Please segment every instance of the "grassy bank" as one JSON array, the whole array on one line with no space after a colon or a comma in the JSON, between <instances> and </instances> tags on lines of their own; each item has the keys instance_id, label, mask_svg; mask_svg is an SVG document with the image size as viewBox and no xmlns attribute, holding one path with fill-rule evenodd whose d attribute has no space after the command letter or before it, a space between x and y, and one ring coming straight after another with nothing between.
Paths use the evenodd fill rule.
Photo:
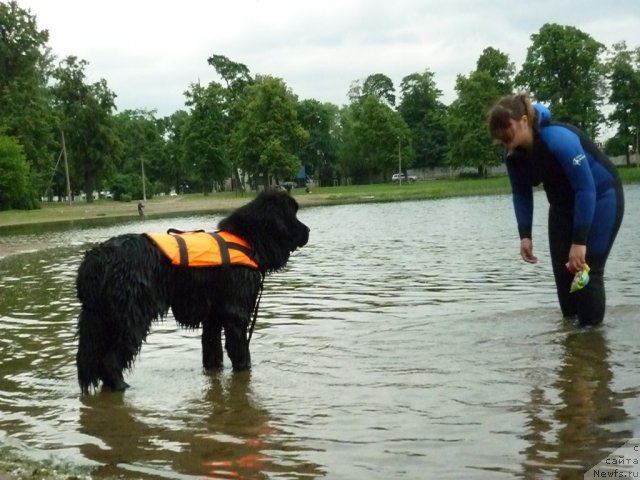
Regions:
<instances>
[{"instance_id":1,"label":"grassy bank","mask_svg":"<svg viewBox=\"0 0 640 480\"><path fill-rule=\"evenodd\" d=\"M508 182L505 176L485 179L455 179L422 181L409 184L379 184L314 188L309 194L303 189L293 189L292 193L302 207L318 205L331 205L351 203L397 201L448 197L452 196L481 195L505 193L509 191ZM83 201L74 202L70 205L62 202L43 203L41 209L26 211L0 211L0 235L4 227L57 222L85 222L107 217L137 218L137 202L119 202L102 198L90 204ZM158 196L145 201L145 216L151 217L174 216L180 214L205 213L224 213L243 204L254 196L253 192L240 195L233 192L219 192L207 195L199 194L192 194L176 196Z\"/></svg>"},{"instance_id":2,"label":"grassy bank","mask_svg":"<svg viewBox=\"0 0 640 480\"><path fill-rule=\"evenodd\" d=\"M329 205L370 202L383 202L500 194L510 193L510 186L506 176L481 179L449 179L431 180L399 185L390 183L365 185L326 187L314 188L309 194L302 189L294 189L292 193L302 207L317 205ZM86 222L107 217L137 218L137 202L120 202L102 199L89 204L83 201L75 202L71 204L56 202L43 204L41 209L29 211L0 211L0 235L10 227L28 224L36 224L58 222ZM174 216L182 214L205 213L224 213L248 201L255 194L251 192L241 195L231 192L220 192L208 195L194 194L175 196L159 196L148 200L145 205L145 216L150 217ZM624 183L640 183L640 169L634 167L619 169Z\"/></svg>"}]
</instances>

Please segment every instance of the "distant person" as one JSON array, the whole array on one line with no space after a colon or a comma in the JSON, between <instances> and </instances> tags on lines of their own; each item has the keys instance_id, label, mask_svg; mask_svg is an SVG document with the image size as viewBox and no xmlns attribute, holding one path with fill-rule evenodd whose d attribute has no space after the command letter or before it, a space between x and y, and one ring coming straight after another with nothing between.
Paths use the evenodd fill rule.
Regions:
<instances>
[{"instance_id":1,"label":"distant person","mask_svg":"<svg viewBox=\"0 0 640 480\"><path fill-rule=\"evenodd\" d=\"M137 207L139 216L142 217L144 216L144 208L145 208L143 203L141 202L143 201L139 201L138 205Z\"/></svg>"},{"instance_id":2,"label":"distant person","mask_svg":"<svg viewBox=\"0 0 640 480\"><path fill-rule=\"evenodd\" d=\"M623 189L615 166L582 131L571 125L551 121L550 110L540 104L532 105L527 93L504 96L490 111L487 119L490 135L506 147L506 164L512 188L513 200L520 239L520 255L526 263L537 263L538 259L533 254L532 229L533 205L533 187L542 183L549 203L548 230L550 253L560 307L565 317L577 317L580 326L595 326L603 321L605 310L604 268L622 220L624 211ZM570 294L573 275L584 268L587 263L590 269L590 280L583 289Z\"/></svg>"}]
</instances>

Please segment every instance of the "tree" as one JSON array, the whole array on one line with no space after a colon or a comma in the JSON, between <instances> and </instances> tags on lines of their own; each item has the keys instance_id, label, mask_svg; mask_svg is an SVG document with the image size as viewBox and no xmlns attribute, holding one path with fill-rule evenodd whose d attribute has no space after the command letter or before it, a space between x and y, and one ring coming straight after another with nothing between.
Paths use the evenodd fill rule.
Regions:
<instances>
[{"instance_id":1,"label":"tree","mask_svg":"<svg viewBox=\"0 0 640 480\"><path fill-rule=\"evenodd\" d=\"M127 193L131 198L142 199L144 195L151 198L157 190L167 192L172 184L165 184L161 175L164 164L165 144L163 137L163 123L155 118L154 112L145 110L126 110L114 116L113 123L113 128L121 147L114 156L112 164L114 174L120 176L119 185L131 185L126 189L113 187L115 176L111 175L107 182L116 199L118 199L120 194ZM122 182L122 174L132 178L128 182ZM143 191L142 184L142 172L144 168L145 186Z\"/></svg>"},{"instance_id":2,"label":"tree","mask_svg":"<svg viewBox=\"0 0 640 480\"><path fill-rule=\"evenodd\" d=\"M300 159L295 155L308 134L301 125L297 117L297 99L281 79L269 76L257 76L254 84L247 88L241 102L242 114L233 133L233 150L238 165L255 179L261 178L264 186L268 187L272 178L276 181L293 178L301 167Z\"/></svg>"},{"instance_id":3,"label":"tree","mask_svg":"<svg viewBox=\"0 0 640 480\"><path fill-rule=\"evenodd\" d=\"M511 93L513 88L513 82L515 71L515 65L510 60L508 55L501 51L492 47L488 47L483 50L476 64L476 71L483 71L489 74L495 80L497 89L504 95Z\"/></svg>"},{"instance_id":4,"label":"tree","mask_svg":"<svg viewBox=\"0 0 640 480\"><path fill-rule=\"evenodd\" d=\"M608 144L610 148L614 145L618 145L613 154L625 154L629 164L629 150L628 146L632 146L635 152L638 153L640 124L640 47L632 51L628 50L625 43L621 42L613 46L613 52L608 64L611 93L608 101L614 108L608 117L610 121L617 125L617 132Z\"/></svg>"},{"instance_id":5,"label":"tree","mask_svg":"<svg viewBox=\"0 0 640 480\"><path fill-rule=\"evenodd\" d=\"M309 133L309 137L301 146L299 156L308 176L315 178L323 185L330 185L335 173L335 167L337 152L337 146L336 133L338 125L338 116L339 110L337 106L329 103L321 103L316 100L309 99L301 101L298 105L298 118L303 128Z\"/></svg>"},{"instance_id":6,"label":"tree","mask_svg":"<svg viewBox=\"0 0 640 480\"><path fill-rule=\"evenodd\" d=\"M372 183L377 175L387 176L391 172L397 170L398 166L399 155L402 154L402 163L405 168L411 165L413 161L413 151L409 142L410 136L409 128L400 115L392 109L375 95L369 95L358 101L354 102L343 111L342 120L342 138L339 158L342 169L342 174L352 179L354 183Z\"/></svg>"},{"instance_id":7,"label":"tree","mask_svg":"<svg viewBox=\"0 0 640 480\"><path fill-rule=\"evenodd\" d=\"M232 61L225 56L214 54L208 59L208 63L214 68L226 84L226 121L225 126L227 135L231 136L233 130L242 115L241 107L242 103L242 98L247 87L253 85L254 81L247 66L241 63ZM235 161L235 157L230 156L231 167L235 184L244 190L243 180L240 176Z\"/></svg>"},{"instance_id":8,"label":"tree","mask_svg":"<svg viewBox=\"0 0 640 480\"><path fill-rule=\"evenodd\" d=\"M120 145L113 130L112 119L112 112L115 108L115 94L109 90L106 81L103 79L93 84L86 84L84 71L88 63L71 56L63 60L54 71L54 78L58 81L52 88L54 96L54 106L60 119L60 126L65 136L71 173L73 177L72 186L78 183L86 194L87 203L93 202L93 193L100 185L111 161L116 157Z\"/></svg>"},{"instance_id":9,"label":"tree","mask_svg":"<svg viewBox=\"0 0 640 480\"><path fill-rule=\"evenodd\" d=\"M476 64L476 70L467 77L458 75L455 88L459 96L448 108L447 127L449 138L449 150L447 154L447 163L454 168L467 167L474 167L480 176L486 175L487 167L499 164L501 160L501 156L488 135L486 124L486 116L489 109L500 97L511 92L513 83L513 73L515 69L507 54L491 47L484 49Z\"/></svg>"},{"instance_id":10,"label":"tree","mask_svg":"<svg viewBox=\"0 0 640 480\"><path fill-rule=\"evenodd\" d=\"M0 210L15 209L33 209L37 204L36 200L29 188L29 167L23 152L23 148L15 138L9 137L0 133Z\"/></svg>"},{"instance_id":11,"label":"tree","mask_svg":"<svg viewBox=\"0 0 640 480\"><path fill-rule=\"evenodd\" d=\"M185 162L192 163L202 183L202 187L205 194L213 190L216 182L222 182L232 174L228 152L228 136L226 126L226 94L222 86L216 82L212 82L204 88L199 85L192 85L191 91L187 93L187 105L193 109L183 132L184 137L183 152Z\"/></svg>"},{"instance_id":12,"label":"tree","mask_svg":"<svg viewBox=\"0 0 640 480\"><path fill-rule=\"evenodd\" d=\"M450 148L447 154L447 163L454 168L469 167L476 168L480 176L485 176L487 166L495 165L500 162L500 158L487 133L486 116L490 107L502 93L500 88L495 79L488 73L484 71L474 71L468 78L461 75L457 77L455 88L458 94L457 99L448 108L447 127L449 138L448 144Z\"/></svg>"},{"instance_id":13,"label":"tree","mask_svg":"<svg viewBox=\"0 0 640 480\"><path fill-rule=\"evenodd\" d=\"M395 107L395 101L394 86L392 80L387 76L381 73L377 73L368 76L363 83L362 88L361 97L374 96L384 103L391 107Z\"/></svg>"},{"instance_id":14,"label":"tree","mask_svg":"<svg viewBox=\"0 0 640 480\"><path fill-rule=\"evenodd\" d=\"M398 111L410 129L410 138L416 157L416 166L423 167L433 167L444 163L444 157L447 147L446 122L446 107L439 99L443 92L436 87L433 73L426 69L423 73L414 73L404 77L401 83L401 101L398 107Z\"/></svg>"},{"instance_id":15,"label":"tree","mask_svg":"<svg viewBox=\"0 0 640 480\"><path fill-rule=\"evenodd\" d=\"M531 36L533 44L528 48L526 59L516 78L516 84L530 90L538 101L548 103L555 120L570 122L580 127L593 138L597 135L599 126L605 119L599 110L605 94L605 67L599 58L606 48L587 34L574 27L554 24L544 24L538 33Z\"/></svg>"},{"instance_id":16,"label":"tree","mask_svg":"<svg viewBox=\"0 0 640 480\"><path fill-rule=\"evenodd\" d=\"M48 73L51 60L49 50L46 46L49 36L47 30L39 30L35 17L30 12L20 8L15 0L7 3L0 2L0 125L8 135L12 136L22 145L25 158L30 167L29 188L36 192L38 197L44 193L49 179L53 154L55 147L52 111L48 107L49 101L47 87Z\"/></svg>"},{"instance_id":17,"label":"tree","mask_svg":"<svg viewBox=\"0 0 640 480\"><path fill-rule=\"evenodd\" d=\"M169 186L174 188L176 192L180 192L184 191L184 186L188 185L189 169L184 152L184 138L189 120L190 114L183 110L175 111L171 116L162 119L164 135L166 142L165 148L164 163L158 169L159 178L163 179L164 183Z\"/></svg>"}]
</instances>

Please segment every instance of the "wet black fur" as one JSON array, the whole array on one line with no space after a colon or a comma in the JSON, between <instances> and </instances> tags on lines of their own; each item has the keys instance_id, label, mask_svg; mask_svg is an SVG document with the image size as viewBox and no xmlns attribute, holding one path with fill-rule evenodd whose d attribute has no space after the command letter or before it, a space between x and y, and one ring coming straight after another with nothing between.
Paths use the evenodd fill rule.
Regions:
<instances>
[{"instance_id":1,"label":"wet black fur","mask_svg":"<svg viewBox=\"0 0 640 480\"><path fill-rule=\"evenodd\" d=\"M260 271L243 266L202 268L175 267L144 234L127 234L114 237L86 252L77 274L77 294L82 306L77 327L78 349L76 358L80 388L84 394L101 384L114 390L125 390L128 386L123 377L124 370L131 369L153 322L162 317L171 309L178 324L188 328L202 327L202 360L205 369L220 368L223 362L221 335L224 328L226 350L235 371L249 369L251 364L247 338L247 331L263 275L284 268L292 251L307 244L310 229L296 218L298 203L285 192L267 191L236 210L218 224L218 229L238 235L252 246Z\"/></svg>"}]
</instances>

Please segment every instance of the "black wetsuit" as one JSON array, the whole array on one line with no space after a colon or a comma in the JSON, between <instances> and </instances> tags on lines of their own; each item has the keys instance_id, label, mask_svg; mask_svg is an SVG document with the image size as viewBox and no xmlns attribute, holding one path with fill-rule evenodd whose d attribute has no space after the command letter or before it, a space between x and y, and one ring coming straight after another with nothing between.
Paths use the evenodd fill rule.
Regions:
<instances>
[{"instance_id":1,"label":"black wetsuit","mask_svg":"<svg viewBox=\"0 0 640 480\"><path fill-rule=\"evenodd\" d=\"M582 131L570 125L551 122L549 110L541 105L535 105L537 122L533 147L529 152L517 149L507 155L506 163L512 186L513 198L520 238L532 238L533 194L532 187L542 183L549 202L549 245L558 296L563 316L577 316L581 325L597 325L603 321L605 308L604 267L622 221L624 210L624 198L622 185L614 165ZM584 289L574 293L569 293L573 276L567 269L568 254L572 244L586 245L586 261L590 268L590 281Z\"/></svg>"}]
</instances>

